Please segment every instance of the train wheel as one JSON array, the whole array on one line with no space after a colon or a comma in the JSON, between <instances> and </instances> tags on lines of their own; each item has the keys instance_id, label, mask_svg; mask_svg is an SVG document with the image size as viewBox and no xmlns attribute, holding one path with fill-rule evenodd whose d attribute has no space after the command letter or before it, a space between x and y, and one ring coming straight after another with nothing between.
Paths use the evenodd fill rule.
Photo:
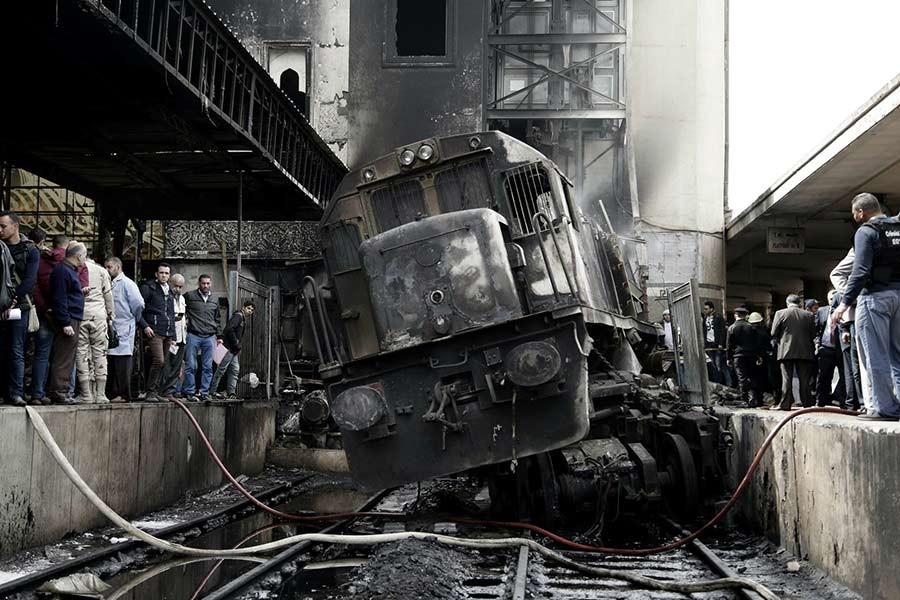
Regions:
<instances>
[{"instance_id":1,"label":"train wheel","mask_svg":"<svg viewBox=\"0 0 900 600\"><path fill-rule=\"evenodd\" d=\"M663 436L661 447L661 454L659 464L661 479L664 483L664 496L671 511L682 517L689 517L695 514L699 505L699 481L694 459L684 436L668 433Z\"/></svg>"},{"instance_id":2,"label":"train wheel","mask_svg":"<svg viewBox=\"0 0 900 600\"><path fill-rule=\"evenodd\" d=\"M530 475L531 500L535 515L541 522L553 525L558 524L562 518L560 507L560 493L557 475L550 453L543 453L532 457Z\"/></svg>"}]
</instances>

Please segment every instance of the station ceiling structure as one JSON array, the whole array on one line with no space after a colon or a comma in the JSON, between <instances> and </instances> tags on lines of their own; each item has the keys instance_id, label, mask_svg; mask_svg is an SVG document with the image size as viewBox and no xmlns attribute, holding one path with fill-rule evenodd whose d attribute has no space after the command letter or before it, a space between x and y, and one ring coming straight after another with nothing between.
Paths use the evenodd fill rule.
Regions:
<instances>
[{"instance_id":1,"label":"station ceiling structure","mask_svg":"<svg viewBox=\"0 0 900 600\"><path fill-rule=\"evenodd\" d=\"M782 294L797 290L796 283L802 281L820 295L828 284L828 275L836 263L845 256L852 243L855 226L850 215L850 203L855 194L865 191L877 194L895 214L900 208L900 75L898 75L840 125L824 142L771 186L748 207L730 221L726 227L729 297L736 298L731 289L747 286L768 287ZM802 230L803 253L770 253L768 239L772 229L778 230L789 229Z\"/></svg>"},{"instance_id":2,"label":"station ceiling structure","mask_svg":"<svg viewBox=\"0 0 900 600\"><path fill-rule=\"evenodd\" d=\"M5 162L20 166L94 199L106 208L140 219L234 219L241 193L244 219L315 220L347 169L248 51L202 0L35 0L5 4L0 36L7 63L3 125L0 129L0 156Z\"/></svg>"}]
</instances>

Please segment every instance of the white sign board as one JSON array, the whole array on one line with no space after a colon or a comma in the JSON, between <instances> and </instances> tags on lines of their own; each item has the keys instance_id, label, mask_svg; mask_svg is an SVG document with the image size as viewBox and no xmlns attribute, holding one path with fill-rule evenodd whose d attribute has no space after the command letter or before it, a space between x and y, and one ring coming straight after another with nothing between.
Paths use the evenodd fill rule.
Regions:
<instances>
[{"instance_id":1,"label":"white sign board","mask_svg":"<svg viewBox=\"0 0 900 600\"><path fill-rule=\"evenodd\" d=\"M802 228L783 228L771 227L767 229L767 252L773 254L805 254L805 230Z\"/></svg>"}]
</instances>

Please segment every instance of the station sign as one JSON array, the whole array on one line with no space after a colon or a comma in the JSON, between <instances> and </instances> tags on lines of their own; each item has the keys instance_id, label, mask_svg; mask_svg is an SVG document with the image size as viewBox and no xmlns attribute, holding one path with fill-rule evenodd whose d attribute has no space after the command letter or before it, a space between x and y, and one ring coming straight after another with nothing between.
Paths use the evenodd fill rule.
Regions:
<instances>
[{"instance_id":1,"label":"station sign","mask_svg":"<svg viewBox=\"0 0 900 600\"><path fill-rule=\"evenodd\" d=\"M767 252L771 254L805 254L805 230L802 228L789 228L771 227L767 229Z\"/></svg>"}]
</instances>

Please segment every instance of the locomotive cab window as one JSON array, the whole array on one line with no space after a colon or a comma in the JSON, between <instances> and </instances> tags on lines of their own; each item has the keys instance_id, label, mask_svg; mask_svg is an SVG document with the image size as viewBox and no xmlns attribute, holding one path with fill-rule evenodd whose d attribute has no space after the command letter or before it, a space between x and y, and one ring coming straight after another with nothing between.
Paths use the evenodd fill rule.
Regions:
<instances>
[{"instance_id":1,"label":"locomotive cab window","mask_svg":"<svg viewBox=\"0 0 900 600\"><path fill-rule=\"evenodd\" d=\"M504 190L509 204L511 221L517 234L522 236L534 233L533 218L539 212L543 213L552 221L558 217L560 213L553 195L553 191L549 175L544 167L537 163L532 163L507 171L503 177Z\"/></svg>"},{"instance_id":2,"label":"locomotive cab window","mask_svg":"<svg viewBox=\"0 0 900 600\"><path fill-rule=\"evenodd\" d=\"M373 191L369 197L372 212L374 215L379 232L383 232L426 216L424 191L417 180L408 180L393 183Z\"/></svg>"},{"instance_id":3,"label":"locomotive cab window","mask_svg":"<svg viewBox=\"0 0 900 600\"><path fill-rule=\"evenodd\" d=\"M493 203L491 189L484 159L473 162L465 163L440 172L435 175L434 184L437 191L439 206L442 213L446 213L475 208L491 208Z\"/></svg>"}]
</instances>

